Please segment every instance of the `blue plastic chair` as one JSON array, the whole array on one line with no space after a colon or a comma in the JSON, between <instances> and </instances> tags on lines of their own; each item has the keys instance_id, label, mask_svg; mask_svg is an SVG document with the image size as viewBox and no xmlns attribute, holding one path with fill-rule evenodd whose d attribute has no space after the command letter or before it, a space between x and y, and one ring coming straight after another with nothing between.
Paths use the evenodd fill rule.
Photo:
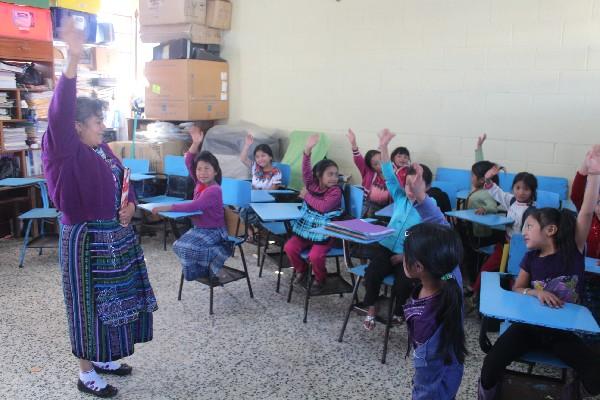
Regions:
<instances>
[{"instance_id":1,"label":"blue plastic chair","mask_svg":"<svg viewBox=\"0 0 600 400\"><path fill-rule=\"evenodd\" d=\"M285 188L289 185L291 177L291 169L290 165L282 163L277 162L273 162L273 166L278 168L281 172L282 176L282 184Z\"/></svg>"},{"instance_id":2,"label":"blue plastic chair","mask_svg":"<svg viewBox=\"0 0 600 400\"><path fill-rule=\"evenodd\" d=\"M559 194L554 192L542 190L537 190L536 208L543 208L547 207L559 209L561 207L561 203Z\"/></svg>"},{"instance_id":3,"label":"blue plastic chair","mask_svg":"<svg viewBox=\"0 0 600 400\"><path fill-rule=\"evenodd\" d=\"M210 292L209 314L213 315L213 290L215 286L220 286L246 278L250 297L253 298L253 294L245 257L242 244L246 241L247 237L246 231L241 235L228 235L227 239L231 244L239 249L243 267L243 271L231 267L225 266L220 270L218 276L210 276L197 279L200 283L209 286ZM251 183L247 181L228 178L223 178L221 185L223 197L223 203L225 207L232 207L238 210L246 208L249 206L251 198ZM177 300L181 300L184 277L182 272ZM227 228L237 229L237 220L235 225Z\"/></svg>"},{"instance_id":4,"label":"blue plastic chair","mask_svg":"<svg viewBox=\"0 0 600 400\"><path fill-rule=\"evenodd\" d=\"M509 246L509 253L507 265L507 274L514 276L518 276L520 269L520 265L523 258L528 251L522 234L518 233L514 233L511 238Z\"/></svg>"},{"instance_id":5,"label":"blue plastic chair","mask_svg":"<svg viewBox=\"0 0 600 400\"><path fill-rule=\"evenodd\" d=\"M471 186L471 171L469 170L451 168L439 167L436 171L435 179L438 181L452 182L458 185L457 191L464 190L470 190Z\"/></svg>"},{"instance_id":6,"label":"blue plastic chair","mask_svg":"<svg viewBox=\"0 0 600 400\"><path fill-rule=\"evenodd\" d=\"M458 183L450 181L435 180L431 182L431 187L435 187L438 188L447 194L449 198L452 209L457 205L457 194L460 189Z\"/></svg>"},{"instance_id":7,"label":"blue plastic chair","mask_svg":"<svg viewBox=\"0 0 600 400\"><path fill-rule=\"evenodd\" d=\"M542 176L537 176L538 184L538 190L542 190L556 193L559 197L559 200L568 200L568 179L560 177Z\"/></svg>"},{"instance_id":8,"label":"blue plastic chair","mask_svg":"<svg viewBox=\"0 0 600 400\"><path fill-rule=\"evenodd\" d=\"M506 173L502 171L498 174L499 180L499 185L502 190L506 192L512 192L512 186L514 178L517 175L514 173Z\"/></svg>"},{"instance_id":9,"label":"blue plastic chair","mask_svg":"<svg viewBox=\"0 0 600 400\"><path fill-rule=\"evenodd\" d=\"M24 222L26 221L26 228L19 261L19 268L23 268L24 264L24 260L27 248L38 248L40 256L44 248L57 248L58 244L58 234L45 233L45 223L58 224L58 218L59 214L56 209L50 207L47 188L45 181L37 182L39 189L43 207L31 209L17 217ZM39 236L30 240L31 227L34 221L38 221L39 227Z\"/></svg>"},{"instance_id":10,"label":"blue plastic chair","mask_svg":"<svg viewBox=\"0 0 600 400\"><path fill-rule=\"evenodd\" d=\"M121 161L125 167L130 169L132 173L147 174L150 170L150 161L146 159L137 159L125 158Z\"/></svg>"}]
</instances>

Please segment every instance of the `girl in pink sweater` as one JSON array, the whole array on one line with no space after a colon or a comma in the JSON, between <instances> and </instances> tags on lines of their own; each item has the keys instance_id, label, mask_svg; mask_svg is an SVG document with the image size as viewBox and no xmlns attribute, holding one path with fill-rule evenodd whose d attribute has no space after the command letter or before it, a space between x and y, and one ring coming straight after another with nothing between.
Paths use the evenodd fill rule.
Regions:
<instances>
[{"instance_id":1,"label":"girl in pink sweater","mask_svg":"<svg viewBox=\"0 0 600 400\"><path fill-rule=\"evenodd\" d=\"M342 190L338 185L338 166L333 160L320 160L311 170L311 154L312 150L319 140L319 135L313 135L308 138L304 151L302 167L303 178L305 185L299 196L304 199L301 218L293 222L292 228L294 235L285 243L284 250L290 260L296 274L296 283L302 282L306 277L307 264L300 255L305 249L310 248L308 259L311 264L316 279L312 285L314 292L322 289L327 276L326 265L326 254L333 244L333 239L310 231L314 228L326 225L331 219L341 215Z\"/></svg>"},{"instance_id":2,"label":"girl in pink sweater","mask_svg":"<svg viewBox=\"0 0 600 400\"><path fill-rule=\"evenodd\" d=\"M228 235L225 222L221 186L222 174L217 158L211 153L206 151L198 152L203 140L204 134L198 127L192 127L190 131L192 142L190 149L185 154L185 162L191 177L196 185L192 202L180 203L155 207L153 211L153 215L163 211L187 212L202 211L202 215L191 216L194 227L181 236L173 245L173 249L182 264L185 280L192 280L208 276L215 277L232 253L232 245L227 240Z\"/></svg>"},{"instance_id":3,"label":"girl in pink sweater","mask_svg":"<svg viewBox=\"0 0 600 400\"><path fill-rule=\"evenodd\" d=\"M355 164L361 174L362 180L362 185L365 195L363 209L363 216L367 218L373 217L374 213L383 208L392 202L392 198L385 183L381 168L381 153L377 150L369 150L364 157L360 153L356 143L356 137L353 131L349 128L347 136L352 148L353 158Z\"/></svg>"}]
</instances>

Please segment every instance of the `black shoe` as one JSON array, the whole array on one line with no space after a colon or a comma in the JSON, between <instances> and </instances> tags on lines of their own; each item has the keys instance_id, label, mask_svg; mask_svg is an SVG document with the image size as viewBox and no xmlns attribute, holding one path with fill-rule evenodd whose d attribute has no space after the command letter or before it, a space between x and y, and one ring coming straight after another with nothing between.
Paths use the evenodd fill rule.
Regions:
<instances>
[{"instance_id":1,"label":"black shoe","mask_svg":"<svg viewBox=\"0 0 600 400\"><path fill-rule=\"evenodd\" d=\"M312 284L311 287L311 293L316 294L321 293L323 290L325 286L325 281L319 281L315 279Z\"/></svg>"},{"instance_id":2,"label":"black shoe","mask_svg":"<svg viewBox=\"0 0 600 400\"><path fill-rule=\"evenodd\" d=\"M107 386L100 390L94 390L88 387L79 379L77 385L78 390L84 393L90 394L97 397L104 398L108 398L116 396L118 392L118 389L111 385L107 384Z\"/></svg>"},{"instance_id":3,"label":"black shoe","mask_svg":"<svg viewBox=\"0 0 600 400\"><path fill-rule=\"evenodd\" d=\"M93 365L94 368L97 373L104 374L108 374L112 375L123 376L130 375L132 372L132 367L127 364L123 363L122 363L118 369L107 369L99 367L95 365Z\"/></svg>"},{"instance_id":4,"label":"black shoe","mask_svg":"<svg viewBox=\"0 0 600 400\"><path fill-rule=\"evenodd\" d=\"M300 284L304 283L306 275L305 273L298 273L297 272L296 277L294 281L294 284Z\"/></svg>"}]
</instances>

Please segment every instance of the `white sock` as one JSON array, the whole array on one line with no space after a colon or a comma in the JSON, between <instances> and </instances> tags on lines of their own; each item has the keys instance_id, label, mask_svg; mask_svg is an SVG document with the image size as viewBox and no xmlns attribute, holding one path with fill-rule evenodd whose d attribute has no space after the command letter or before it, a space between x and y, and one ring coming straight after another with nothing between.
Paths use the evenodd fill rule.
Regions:
<instances>
[{"instance_id":1,"label":"white sock","mask_svg":"<svg viewBox=\"0 0 600 400\"><path fill-rule=\"evenodd\" d=\"M84 385L90 389L97 391L104 389L107 385L106 381L96 373L97 372L93 369L85 372L80 370L79 376L80 380L84 383Z\"/></svg>"},{"instance_id":2,"label":"white sock","mask_svg":"<svg viewBox=\"0 0 600 400\"><path fill-rule=\"evenodd\" d=\"M97 367L102 369L115 370L119 369L122 365L118 362L111 361L109 362L92 362L93 365Z\"/></svg>"}]
</instances>

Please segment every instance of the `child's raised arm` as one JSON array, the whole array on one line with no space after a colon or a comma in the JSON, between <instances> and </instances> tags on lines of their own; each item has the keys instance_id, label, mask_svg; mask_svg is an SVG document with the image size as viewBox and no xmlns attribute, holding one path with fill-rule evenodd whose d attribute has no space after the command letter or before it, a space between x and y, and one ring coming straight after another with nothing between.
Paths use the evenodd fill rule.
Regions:
<instances>
[{"instance_id":1,"label":"child's raised arm","mask_svg":"<svg viewBox=\"0 0 600 400\"><path fill-rule=\"evenodd\" d=\"M188 150L185 154L185 163L191 178L196 185L198 183L195 171L193 167L193 161L201 146L203 141L204 135L203 131L198 127L194 125L190 128L189 132L192 140L192 144Z\"/></svg>"},{"instance_id":2,"label":"child's raised arm","mask_svg":"<svg viewBox=\"0 0 600 400\"><path fill-rule=\"evenodd\" d=\"M394 201L398 201L398 199L406 196L404 189L402 188L394 171L390 158L388 146L391 141L395 136L392 132L385 128L379 135L379 150L381 151L382 171L387 187Z\"/></svg>"},{"instance_id":3,"label":"child's raised arm","mask_svg":"<svg viewBox=\"0 0 600 400\"><path fill-rule=\"evenodd\" d=\"M487 134L483 132L483 135L478 137L476 150L475 151L475 162L483 161L484 160L483 149L482 147L484 143L487 138Z\"/></svg>"},{"instance_id":4,"label":"child's raised arm","mask_svg":"<svg viewBox=\"0 0 600 400\"><path fill-rule=\"evenodd\" d=\"M600 145L595 145L586 155L585 165L587 169L588 175L587 182L581 207L577 217L577 222L575 234L575 241L580 252L583 252L584 248L594 215L594 210L598 201L600 186Z\"/></svg>"},{"instance_id":5,"label":"child's raised arm","mask_svg":"<svg viewBox=\"0 0 600 400\"><path fill-rule=\"evenodd\" d=\"M244 145L241 152L240 157L241 162L249 168L251 168L252 164L252 163L248 158L248 153L254 139L252 134L249 131L246 136Z\"/></svg>"},{"instance_id":6,"label":"child's raised arm","mask_svg":"<svg viewBox=\"0 0 600 400\"><path fill-rule=\"evenodd\" d=\"M313 178L311 162L311 156L312 150L320 140L319 134L315 134L308 137L306 142L304 151L303 156L302 169L302 173L305 186L307 187L313 183Z\"/></svg>"},{"instance_id":7,"label":"child's raised arm","mask_svg":"<svg viewBox=\"0 0 600 400\"><path fill-rule=\"evenodd\" d=\"M346 135L350 143L352 151L353 156L353 160L361 175L364 178L368 171L366 163L357 146L356 141L356 137L352 129L349 129L347 135Z\"/></svg>"},{"instance_id":8,"label":"child's raised arm","mask_svg":"<svg viewBox=\"0 0 600 400\"><path fill-rule=\"evenodd\" d=\"M486 172L485 177L485 188L495 200L507 210L510 208L511 201L514 196L513 194L504 192L499 186L494 183L491 179L498 174L501 168L497 165L494 165L491 169Z\"/></svg>"}]
</instances>

